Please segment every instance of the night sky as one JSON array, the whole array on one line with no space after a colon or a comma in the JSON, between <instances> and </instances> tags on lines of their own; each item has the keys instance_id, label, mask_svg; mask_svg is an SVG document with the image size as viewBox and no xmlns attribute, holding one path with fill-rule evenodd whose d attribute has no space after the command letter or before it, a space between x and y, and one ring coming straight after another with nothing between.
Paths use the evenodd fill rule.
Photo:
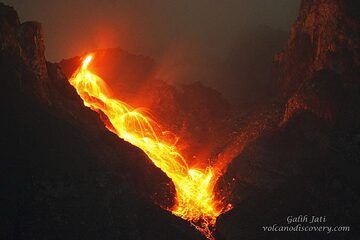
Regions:
<instances>
[{"instance_id":1,"label":"night sky","mask_svg":"<svg viewBox=\"0 0 360 240\"><path fill-rule=\"evenodd\" d=\"M120 47L132 53L151 56L157 59L161 58L176 46L181 46L192 51L205 52L209 55L222 56L228 52L235 40L252 28L261 25L265 25L275 29L288 30L296 17L299 6L300 0L199 0L133 0L129 1L121 0L62 0L58 1L38 0L6 0L2 2L14 7L18 11L21 21L35 20L43 23L46 45L46 53L48 60L55 61L74 56L88 50L99 48Z\"/></svg>"}]
</instances>

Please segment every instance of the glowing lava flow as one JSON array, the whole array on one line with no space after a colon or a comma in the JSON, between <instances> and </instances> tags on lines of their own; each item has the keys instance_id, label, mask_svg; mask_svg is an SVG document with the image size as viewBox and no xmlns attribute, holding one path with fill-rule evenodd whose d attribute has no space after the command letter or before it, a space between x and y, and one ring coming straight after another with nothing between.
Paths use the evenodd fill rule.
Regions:
<instances>
[{"instance_id":1,"label":"glowing lava flow","mask_svg":"<svg viewBox=\"0 0 360 240\"><path fill-rule=\"evenodd\" d=\"M175 186L176 192L175 206L171 209L172 213L184 219L189 221L208 238L213 238L211 234L211 228L215 225L216 219L224 210L224 206L222 202L216 200L214 193L214 186L218 177L218 173L210 167L203 169L190 168L186 161L178 151L175 145L171 144L166 139L166 137L154 122L149 118L138 110L131 107L125 103L109 96L105 82L98 76L87 69L94 56L90 55L84 59L82 66L78 69L70 80L70 84L74 87L84 102L84 105L95 111L106 115L109 121L105 123L107 128L126 141L142 149L157 167L161 169L173 182Z\"/></svg>"}]
</instances>

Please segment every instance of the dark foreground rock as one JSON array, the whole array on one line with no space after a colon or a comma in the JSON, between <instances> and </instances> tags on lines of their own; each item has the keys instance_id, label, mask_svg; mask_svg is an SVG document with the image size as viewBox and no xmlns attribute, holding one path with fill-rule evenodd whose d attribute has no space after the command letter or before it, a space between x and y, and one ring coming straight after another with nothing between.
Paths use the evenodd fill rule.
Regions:
<instances>
[{"instance_id":1,"label":"dark foreground rock","mask_svg":"<svg viewBox=\"0 0 360 240\"><path fill-rule=\"evenodd\" d=\"M229 187L233 192L234 209L220 217L217 224L218 239L343 239L358 239L360 231L357 221L360 215L360 181L358 173L360 169L360 112L358 107L360 103L359 44L359 2L343 0L323 0L319 1L303 0L298 18L293 26L286 49L276 57L275 68L278 80L279 108L283 110L283 115L279 121L277 129L265 133L246 145L240 155L234 159L224 177L224 182L232 183ZM326 222L312 224L300 223L304 226L350 226L350 231L329 233L323 232L265 232L262 227L271 226L296 226L296 223L289 225L286 220L288 216L298 216L301 215L326 216Z\"/></svg>"}]
</instances>

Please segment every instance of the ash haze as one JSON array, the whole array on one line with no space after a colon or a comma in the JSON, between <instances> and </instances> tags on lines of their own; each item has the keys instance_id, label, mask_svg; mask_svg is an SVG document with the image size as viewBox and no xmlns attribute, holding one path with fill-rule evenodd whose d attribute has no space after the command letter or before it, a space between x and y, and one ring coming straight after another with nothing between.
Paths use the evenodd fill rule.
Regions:
<instances>
[{"instance_id":1,"label":"ash haze","mask_svg":"<svg viewBox=\"0 0 360 240\"><path fill-rule=\"evenodd\" d=\"M238 56L240 51L250 55L255 51L255 56L263 56L262 49L269 52L264 57L269 63L274 52L279 50L279 46L283 46L283 41L268 46L269 38L273 38L273 32L288 32L295 19L301 0L191 0L88 0L5 0L4 3L12 6L17 10L22 21L34 20L42 23L44 30L46 46L46 56L49 61L59 61L64 58L72 57L93 49L119 47L131 53L144 55L153 57L159 64L159 77L165 80L173 82L186 82L201 81L216 88L226 91L235 87L225 83L220 83L214 76L219 75L218 67L226 63L230 66L239 66L247 56ZM227 78L238 78L240 74L235 73ZM248 84L244 82L238 86L246 89ZM249 50L249 44L253 48L261 50ZM248 75L241 76L245 79L253 76ZM252 72L260 72L257 68ZM245 65L240 68L249 68Z\"/></svg>"},{"instance_id":2,"label":"ash haze","mask_svg":"<svg viewBox=\"0 0 360 240\"><path fill-rule=\"evenodd\" d=\"M47 53L48 60L57 61L65 57L70 57L92 48L116 47L120 46L130 52L158 57L169 47L177 41L188 41L193 40L198 44L203 46L212 53L216 54L224 52L234 38L240 34L243 29L258 25L266 25L278 29L288 30L296 15L299 5L299 0L226 0L222 1L214 0L182 0L178 1L166 0L155 0L151 1L145 0L56 0L52 1L44 0L5 0L4 2L16 8L22 21L35 20L43 24L46 39Z\"/></svg>"}]
</instances>

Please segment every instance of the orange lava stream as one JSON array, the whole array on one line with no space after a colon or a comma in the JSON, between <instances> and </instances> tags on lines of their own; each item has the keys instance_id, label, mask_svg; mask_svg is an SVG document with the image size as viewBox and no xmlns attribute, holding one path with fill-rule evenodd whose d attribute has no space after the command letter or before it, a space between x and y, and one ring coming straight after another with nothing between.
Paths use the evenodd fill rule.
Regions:
<instances>
[{"instance_id":1,"label":"orange lava stream","mask_svg":"<svg viewBox=\"0 0 360 240\"><path fill-rule=\"evenodd\" d=\"M179 152L174 144L171 143L159 128L157 124L139 110L133 108L120 100L109 97L107 87L105 83L100 77L88 70L88 66L93 59L93 55L88 55L83 62L81 67L77 70L69 81L82 99L85 105L95 111L106 115L110 123L105 123L107 128L129 143L142 149L157 167L161 169L173 182L175 186L176 194L175 204L171 210L173 214L191 222L200 232L210 239L213 239L212 232L216 219L221 213L225 211L224 204L215 198L214 187L219 175L217 171L211 167L203 169L192 168L188 166L187 162Z\"/></svg>"}]
</instances>

